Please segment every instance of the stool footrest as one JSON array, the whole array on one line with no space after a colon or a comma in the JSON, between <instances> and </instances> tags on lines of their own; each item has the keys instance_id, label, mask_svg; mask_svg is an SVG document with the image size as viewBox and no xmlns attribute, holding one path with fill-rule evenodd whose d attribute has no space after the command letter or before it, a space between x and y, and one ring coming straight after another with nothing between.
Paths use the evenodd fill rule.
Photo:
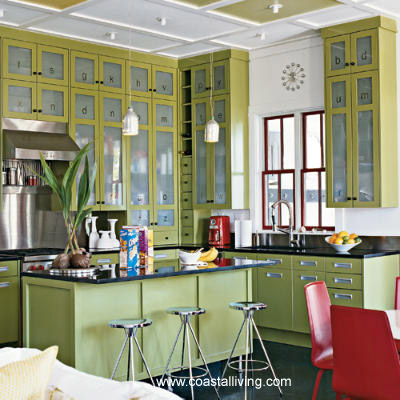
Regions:
<instances>
[{"instance_id":1,"label":"stool footrest","mask_svg":"<svg viewBox=\"0 0 400 400\"><path fill-rule=\"evenodd\" d=\"M248 366L247 371L250 372L263 371L269 369L271 365L267 362L262 360L258 360L248 359L247 363L251 365L250 369ZM245 368L241 368L239 367L240 363L245 364L245 360L233 360L235 361L231 361L228 363L228 367L241 373L245 372ZM265 366L264 367L256 368L253 367L253 364L258 364L257 363ZM234 365L238 363L238 366Z\"/></svg>"},{"instance_id":2,"label":"stool footrest","mask_svg":"<svg viewBox=\"0 0 400 400\"><path fill-rule=\"evenodd\" d=\"M171 378L176 379L190 379L191 377L183 375L179 375L176 373L180 370L185 370L190 368L185 366L179 366L181 367L176 367L172 369L166 370L165 375ZM194 379L203 377L209 374L206 368L200 367L192 367L192 377ZM201 373L196 375L195 372L196 370L201 371Z\"/></svg>"}]
</instances>

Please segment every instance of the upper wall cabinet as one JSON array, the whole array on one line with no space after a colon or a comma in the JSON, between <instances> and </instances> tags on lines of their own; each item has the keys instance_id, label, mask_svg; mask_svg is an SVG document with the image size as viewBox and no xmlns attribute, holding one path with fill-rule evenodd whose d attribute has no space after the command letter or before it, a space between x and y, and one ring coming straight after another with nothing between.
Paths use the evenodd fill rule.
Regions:
<instances>
[{"instance_id":1,"label":"upper wall cabinet","mask_svg":"<svg viewBox=\"0 0 400 400\"><path fill-rule=\"evenodd\" d=\"M42 83L54 84L68 86L69 75L68 64L69 66L68 50L60 48L47 46L38 45L31 43L8 39L3 39L3 76L4 78L21 80Z\"/></svg>"},{"instance_id":2,"label":"upper wall cabinet","mask_svg":"<svg viewBox=\"0 0 400 400\"><path fill-rule=\"evenodd\" d=\"M205 64L192 68L192 73L191 82L193 83L192 90L192 98L194 99L202 97L209 96L211 87L212 85L213 95L224 94L229 93L229 62L225 61L213 62L213 72L211 77L210 72L210 64ZM210 79L214 80L213 81L211 86Z\"/></svg>"},{"instance_id":3,"label":"upper wall cabinet","mask_svg":"<svg viewBox=\"0 0 400 400\"><path fill-rule=\"evenodd\" d=\"M128 62L127 65L127 92L135 96L148 97L165 100L177 100L177 94L176 69L172 68L151 65L142 63Z\"/></svg>"},{"instance_id":4,"label":"upper wall cabinet","mask_svg":"<svg viewBox=\"0 0 400 400\"><path fill-rule=\"evenodd\" d=\"M97 90L119 93L125 93L125 69L124 67L125 61L120 59L73 51L71 54L71 86L73 87L86 89Z\"/></svg>"},{"instance_id":5,"label":"upper wall cabinet","mask_svg":"<svg viewBox=\"0 0 400 400\"><path fill-rule=\"evenodd\" d=\"M383 17L375 17L370 19L323 29L322 34L325 39L325 83L327 202L328 207L398 207L398 185L397 118L396 65L396 25L394 21Z\"/></svg>"}]
</instances>

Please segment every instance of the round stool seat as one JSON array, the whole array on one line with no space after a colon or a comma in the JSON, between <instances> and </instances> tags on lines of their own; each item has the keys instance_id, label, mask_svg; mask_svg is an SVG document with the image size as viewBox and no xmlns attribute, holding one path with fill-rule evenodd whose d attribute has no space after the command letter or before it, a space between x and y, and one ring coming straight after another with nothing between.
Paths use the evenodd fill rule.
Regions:
<instances>
[{"instance_id":1,"label":"round stool seat","mask_svg":"<svg viewBox=\"0 0 400 400\"><path fill-rule=\"evenodd\" d=\"M109 326L113 328L122 328L126 329L141 328L152 325L152 320L150 319L116 319L118 320L113 320L109 322Z\"/></svg>"},{"instance_id":2,"label":"round stool seat","mask_svg":"<svg viewBox=\"0 0 400 400\"><path fill-rule=\"evenodd\" d=\"M171 307L166 310L167 313L175 315L198 315L206 313L204 308L194 307Z\"/></svg>"},{"instance_id":3,"label":"round stool seat","mask_svg":"<svg viewBox=\"0 0 400 400\"><path fill-rule=\"evenodd\" d=\"M242 302L234 302L230 303L229 307L236 310L248 311L253 310L261 310L266 309L267 305L263 303L259 302L252 302L244 301Z\"/></svg>"}]
</instances>

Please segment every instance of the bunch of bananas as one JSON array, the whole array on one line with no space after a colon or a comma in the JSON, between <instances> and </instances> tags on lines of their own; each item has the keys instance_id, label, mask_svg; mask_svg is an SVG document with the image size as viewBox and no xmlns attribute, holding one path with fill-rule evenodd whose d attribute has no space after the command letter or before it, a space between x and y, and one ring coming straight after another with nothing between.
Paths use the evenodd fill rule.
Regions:
<instances>
[{"instance_id":1,"label":"bunch of bananas","mask_svg":"<svg viewBox=\"0 0 400 400\"><path fill-rule=\"evenodd\" d=\"M217 258L218 254L218 250L214 247L213 246L210 250L201 253L201 255L199 259L199 261L207 262L211 262L215 260Z\"/></svg>"}]
</instances>

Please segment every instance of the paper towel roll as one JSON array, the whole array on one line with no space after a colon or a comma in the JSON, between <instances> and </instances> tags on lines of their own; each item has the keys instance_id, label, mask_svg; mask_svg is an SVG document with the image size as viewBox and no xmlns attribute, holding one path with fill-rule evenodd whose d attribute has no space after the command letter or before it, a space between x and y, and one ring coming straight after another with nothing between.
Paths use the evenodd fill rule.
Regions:
<instances>
[{"instance_id":1,"label":"paper towel roll","mask_svg":"<svg viewBox=\"0 0 400 400\"><path fill-rule=\"evenodd\" d=\"M241 229L241 221L239 220L235 220L234 223L235 242L235 248L237 248L241 247L241 237L240 233Z\"/></svg>"},{"instance_id":2,"label":"paper towel roll","mask_svg":"<svg viewBox=\"0 0 400 400\"><path fill-rule=\"evenodd\" d=\"M240 235L241 247L251 247L252 245L252 220L243 220L241 221L240 222Z\"/></svg>"}]
</instances>

